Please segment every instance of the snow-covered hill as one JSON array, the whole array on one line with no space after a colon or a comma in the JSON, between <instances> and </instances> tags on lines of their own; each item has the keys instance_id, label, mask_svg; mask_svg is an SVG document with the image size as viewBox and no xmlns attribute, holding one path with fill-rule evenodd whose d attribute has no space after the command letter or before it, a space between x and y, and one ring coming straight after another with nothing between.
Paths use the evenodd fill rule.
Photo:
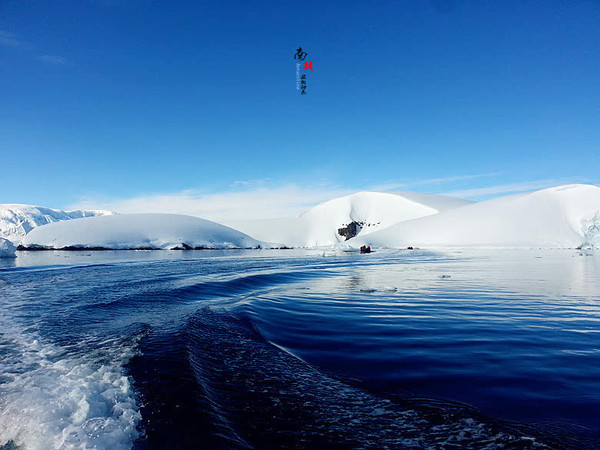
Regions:
<instances>
[{"instance_id":1,"label":"snow-covered hill","mask_svg":"<svg viewBox=\"0 0 600 450\"><path fill-rule=\"evenodd\" d=\"M170 214L123 214L76 219L52 223L36 228L26 235L21 242L20 248L36 249L64 249L85 248L108 249L172 249L209 248L254 248L260 245L260 242L238 231L211 221L189 216Z\"/></svg>"},{"instance_id":2,"label":"snow-covered hill","mask_svg":"<svg viewBox=\"0 0 600 450\"><path fill-rule=\"evenodd\" d=\"M0 239L0 258L9 257L14 257L15 255L15 247L12 243L11 241L1 238Z\"/></svg>"},{"instance_id":3,"label":"snow-covered hill","mask_svg":"<svg viewBox=\"0 0 600 450\"><path fill-rule=\"evenodd\" d=\"M55 222L79 218L115 214L109 211L95 210L76 210L66 211L30 205L14 204L0 204L0 236L11 241L16 244L29 232L33 229L39 226Z\"/></svg>"},{"instance_id":4,"label":"snow-covered hill","mask_svg":"<svg viewBox=\"0 0 600 450\"><path fill-rule=\"evenodd\" d=\"M360 235L347 243L355 247L365 244L373 246L400 248L411 246L434 248L456 247L543 248L574 248L581 245L600 247L600 186L578 184L555 187L529 193L512 195L474 204L443 212L437 215L399 223L388 228L368 235Z\"/></svg>"},{"instance_id":5,"label":"snow-covered hill","mask_svg":"<svg viewBox=\"0 0 600 450\"><path fill-rule=\"evenodd\" d=\"M111 214L105 211L60 211L21 205L0 205L0 233L18 242L25 232L31 231L22 241L23 246L57 248L71 247L132 248L253 248L265 242L293 247L310 247L342 244L357 247L364 244L373 246L403 248L409 246L436 248L460 247L531 248L572 248L582 246L600 247L600 187L591 185L567 185L475 203L443 196L417 193L388 193L362 192L324 202L293 219L278 219L229 223L234 229L195 217L164 214L112 215L66 220L92 214Z\"/></svg>"},{"instance_id":6,"label":"snow-covered hill","mask_svg":"<svg viewBox=\"0 0 600 450\"><path fill-rule=\"evenodd\" d=\"M321 204L300 215L299 218L233 222L230 225L260 240L296 247L308 247L332 245L346 240L356 235L365 236L377 230L383 229L399 222L435 214L439 212L467 205L472 202L444 196L418 193L392 193L361 192L351 195L334 199Z\"/></svg>"}]
</instances>

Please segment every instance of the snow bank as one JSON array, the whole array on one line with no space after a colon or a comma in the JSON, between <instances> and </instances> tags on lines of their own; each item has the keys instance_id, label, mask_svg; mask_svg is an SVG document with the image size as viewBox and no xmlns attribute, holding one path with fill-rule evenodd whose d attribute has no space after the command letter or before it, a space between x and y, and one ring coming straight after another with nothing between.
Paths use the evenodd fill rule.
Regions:
<instances>
[{"instance_id":1,"label":"snow bank","mask_svg":"<svg viewBox=\"0 0 600 450\"><path fill-rule=\"evenodd\" d=\"M5 257L14 257L16 248L15 247L12 243L11 241L1 238L0 239L0 258Z\"/></svg>"},{"instance_id":2,"label":"snow bank","mask_svg":"<svg viewBox=\"0 0 600 450\"><path fill-rule=\"evenodd\" d=\"M408 246L438 247L443 248L447 247L552 248L573 248L581 245L600 246L600 187L580 184L555 187L529 193L508 196L466 206L435 215L397 224L386 229L365 236L360 235L348 242L354 247L366 244L374 246L402 248Z\"/></svg>"},{"instance_id":3,"label":"snow bank","mask_svg":"<svg viewBox=\"0 0 600 450\"><path fill-rule=\"evenodd\" d=\"M109 249L160 249L219 248L254 248L262 243L238 231L211 221L189 216L170 214L125 214L77 219L53 223L36 228L24 237L19 248L44 249L98 248Z\"/></svg>"},{"instance_id":4,"label":"snow bank","mask_svg":"<svg viewBox=\"0 0 600 450\"><path fill-rule=\"evenodd\" d=\"M351 195L334 199L321 204L302 214L297 218L234 222L231 225L260 240L277 243L293 247L309 247L333 245L344 241L355 234L363 236L385 228L400 222L434 214L443 211L470 204L468 201L438 195L414 193L392 193L361 192Z\"/></svg>"},{"instance_id":5,"label":"snow bank","mask_svg":"<svg viewBox=\"0 0 600 450\"><path fill-rule=\"evenodd\" d=\"M16 244L29 232L36 227L55 222L80 218L87 217L108 215L115 214L109 211L95 210L76 210L66 211L36 206L17 204L0 204L0 236L11 241Z\"/></svg>"}]
</instances>

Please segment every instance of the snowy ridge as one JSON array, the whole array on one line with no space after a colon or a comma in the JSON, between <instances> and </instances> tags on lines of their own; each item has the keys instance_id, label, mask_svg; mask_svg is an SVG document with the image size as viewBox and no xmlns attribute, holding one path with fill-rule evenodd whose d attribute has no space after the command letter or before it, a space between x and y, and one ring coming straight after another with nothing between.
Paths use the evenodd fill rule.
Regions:
<instances>
[{"instance_id":1,"label":"snowy ridge","mask_svg":"<svg viewBox=\"0 0 600 450\"><path fill-rule=\"evenodd\" d=\"M142 249L255 248L259 246L260 242L238 231L211 221L189 216L172 214L124 214L84 218L52 223L36 228L24 237L19 248L28 249L75 249L79 248L104 249Z\"/></svg>"},{"instance_id":2,"label":"snowy ridge","mask_svg":"<svg viewBox=\"0 0 600 450\"><path fill-rule=\"evenodd\" d=\"M360 235L347 243L355 247L365 244L383 247L402 248L408 246L419 246L433 248L463 247L502 248L573 248L583 246L600 246L600 186L576 184L545 189L533 192L502 197L443 212L437 215L404 222L366 236Z\"/></svg>"},{"instance_id":3,"label":"snowy ridge","mask_svg":"<svg viewBox=\"0 0 600 450\"><path fill-rule=\"evenodd\" d=\"M114 214L113 212L100 210L75 210L67 211L29 205L15 204L0 204L0 236L11 241L16 244L20 242L22 238L34 228L51 223L61 221L86 217L110 215Z\"/></svg>"},{"instance_id":4,"label":"snowy ridge","mask_svg":"<svg viewBox=\"0 0 600 450\"><path fill-rule=\"evenodd\" d=\"M282 219L236 222L231 222L232 226L260 240L282 244L293 247L307 247L328 246L343 242L356 234L363 236L385 228L400 222L435 214L439 212L468 205L472 202L439 195L414 193L397 193L360 192L351 195L334 199L316 206L294 219Z\"/></svg>"}]
</instances>

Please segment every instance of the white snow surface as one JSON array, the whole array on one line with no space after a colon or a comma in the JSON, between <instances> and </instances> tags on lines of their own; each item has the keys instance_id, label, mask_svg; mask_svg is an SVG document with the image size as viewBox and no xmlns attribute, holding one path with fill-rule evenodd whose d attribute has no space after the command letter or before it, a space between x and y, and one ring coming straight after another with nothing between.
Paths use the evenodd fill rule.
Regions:
<instances>
[{"instance_id":1,"label":"white snow surface","mask_svg":"<svg viewBox=\"0 0 600 450\"><path fill-rule=\"evenodd\" d=\"M42 207L38 206L18 204L0 204L0 237L7 239L16 244L19 243L24 236L33 229L39 226L60 221L86 217L110 215L114 212L101 210L73 210L67 211Z\"/></svg>"},{"instance_id":2,"label":"white snow surface","mask_svg":"<svg viewBox=\"0 0 600 450\"><path fill-rule=\"evenodd\" d=\"M15 255L15 251L16 249L12 242L6 239L0 238L0 258L5 257L14 257Z\"/></svg>"},{"instance_id":3,"label":"white snow surface","mask_svg":"<svg viewBox=\"0 0 600 450\"><path fill-rule=\"evenodd\" d=\"M407 246L434 248L465 247L496 248L575 248L580 246L600 248L600 187L592 185L575 184L550 188L528 193L507 196L465 206L460 208L442 212L436 215L400 223L368 235L359 235L347 243L353 247L358 247L365 244L377 247L403 248Z\"/></svg>"},{"instance_id":4,"label":"white snow surface","mask_svg":"<svg viewBox=\"0 0 600 450\"><path fill-rule=\"evenodd\" d=\"M346 237L338 234L338 229L347 226L353 221L361 224L359 235L364 236L400 222L435 214L439 212L467 205L472 202L445 196L417 193L394 193L360 192L351 195L330 200L311 209L296 218L230 222L229 225L263 241L294 247L307 247L330 246L345 241Z\"/></svg>"},{"instance_id":5,"label":"white snow surface","mask_svg":"<svg viewBox=\"0 0 600 450\"><path fill-rule=\"evenodd\" d=\"M52 223L36 228L26 235L21 242L22 247L33 248L62 249L66 247L83 248L130 249L170 249L188 246L194 248L254 248L262 243L236 230L205 219L183 215L150 213L152 214L129 214L92 217Z\"/></svg>"}]
</instances>

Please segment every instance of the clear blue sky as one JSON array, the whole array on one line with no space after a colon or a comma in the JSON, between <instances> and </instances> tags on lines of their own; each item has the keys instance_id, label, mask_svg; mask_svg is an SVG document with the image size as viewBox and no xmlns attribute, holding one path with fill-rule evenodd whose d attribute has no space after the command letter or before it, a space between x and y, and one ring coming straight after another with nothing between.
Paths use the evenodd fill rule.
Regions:
<instances>
[{"instance_id":1,"label":"clear blue sky","mask_svg":"<svg viewBox=\"0 0 600 450\"><path fill-rule=\"evenodd\" d=\"M62 208L84 198L125 198L182 191L217 192L243 189L249 179L268 187L286 184L326 185L353 190L378 187L431 192L448 192L500 186L571 182L600 183L600 2L596 0L553 0L309 1L281 2L94 0L0 0L0 203L28 203ZM300 45L307 53L315 72L308 72L307 96L296 91L295 49Z\"/></svg>"}]
</instances>

